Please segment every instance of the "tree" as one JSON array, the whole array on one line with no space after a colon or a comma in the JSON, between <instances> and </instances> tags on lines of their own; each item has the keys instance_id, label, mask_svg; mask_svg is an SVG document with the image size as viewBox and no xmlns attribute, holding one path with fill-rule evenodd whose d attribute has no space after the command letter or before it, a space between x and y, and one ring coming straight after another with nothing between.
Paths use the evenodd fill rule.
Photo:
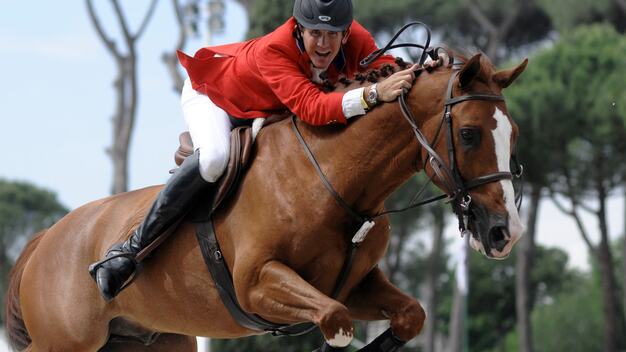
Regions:
<instances>
[{"instance_id":1,"label":"tree","mask_svg":"<svg viewBox=\"0 0 626 352\"><path fill-rule=\"evenodd\" d=\"M128 155L136 114L138 97L137 74L137 42L147 27L156 6L157 0L152 0L137 31L132 33L124 12L118 0L111 1L114 13L122 34L122 45L108 35L101 23L92 0L85 0L90 20L100 39L114 59L118 70L114 85L116 92L116 109L113 119L113 144L107 151L113 162L113 180L111 192L114 194L128 191ZM125 52L121 51L119 46L125 46Z\"/></svg>"},{"instance_id":2,"label":"tree","mask_svg":"<svg viewBox=\"0 0 626 352\"><path fill-rule=\"evenodd\" d=\"M504 92L507 98L508 111L519 126L520 134L518 145L516 146L518 157L524 168L523 176L525 203L523 210L527 213L526 232L518 244L517 250L516 279L516 309L519 345L520 352L532 352L533 348L532 332L530 314L532 303L529 296L530 270L533 266L533 261L535 250L536 227L542 195L549 185L548 179L562 170L558 165L563 158L561 145L562 127L562 121L545 116L545 106L560 98L555 92L561 92L563 87L555 88L551 76L541 69L536 68L540 63L536 62L535 58L531 58L531 64L518 81ZM547 95L548 90L553 93Z\"/></svg>"},{"instance_id":3,"label":"tree","mask_svg":"<svg viewBox=\"0 0 626 352\"><path fill-rule=\"evenodd\" d=\"M516 320L514 299L515 289L515 258L519 253L514 251L510 257L501 261L488 261L480 254L473 252L470 256L471 275L468 304L469 326L469 351L475 351L501 350L498 346L504 346L506 339L506 335L514 329ZM573 278L572 274L566 269L567 259L566 253L558 249L536 247L535 264L531 270L529 292L531 302L543 301L551 299L569 285Z\"/></svg>"},{"instance_id":4,"label":"tree","mask_svg":"<svg viewBox=\"0 0 626 352\"><path fill-rule=\"evenodd\" d=\"M545 39L552 27L546 13L533 1L507 0L503 1L491 0L484 1L470 0L453 0L444 2L432 0L407 0L388 2L382 2L374 0L360 0L355 6L356 16L364 25L375 33L389 33L408 21L420 20L428 24L449 45L470 49L483 51L497 64L519 49Z\"/></svg>"},{"instance_id":5,"label":"tree","mask_svg":"<svg viewBox=\"0 0 626 352\"><path fill-rule=\"evenodd\" d=\"M534 310L532 317L533 325L533 332L536 337L536 348L540 351L598 352L604 351L600 342L603 336L602 307L602 293L597 281L588 275L578 274L571 284L551 299L547 300Z\"/></svg>"},{"instance_id":6,"label":"tree","mask_svg":"<svg viewBox=\"0 0 626 352\"><path fill-rule=\"evenodd\" d=\"M274 30L292 16L293 8L293 0L267 0L263 1L255 1L249 4L248 10L249 16L249 28L247 36L248 38L252 38L264 35Z\"/></svg>"},{"instance_id":7,"label":"tree","mask_svg":"<svg viewBox=\"0 0 626 352\"><path fill-rule=\"evenodd\" d=\"M61 205L53 192L35 186L26 182L8 181L0 178L0 299L4 303L4 294L7 288L8 274L10 269L24 245L30 237L40 230L46 228L68 212L65 206ZM0 322L4 322L4 304L0 317Z\"/></svg>"},{"instance_id":8,"label":"tree","mask_svg":"<svg viewBox=\"0 0 626 352\"><path fill-rule=\"evenodd\" d=\"M550 189L557 205L576 222L584 241L600 267L603 297L604 320L606 333L604 341L605 351L615 351L623 343L618 336L624 336L623 319L616 295L615 269L612 259L613 253L609 245L606 212L606 198L621 184L624 165L613 160L623 160L624 143L626 139L625 116L622 105L626 105L626 88L622 79L614 73L626 70L626 60L623 55L626 45L626 41L609 25L581 27L565 37L552 48L538 55L530 72L537 71L525 78L535 77L542 81L534 95L541 110L536 113L547 121L554 121L545 125L556 137L560 145L543 154L548 162L558 167L560 171L549 176ZM580 211L589 211L598 219L600 242L596 244L589 238L587 229L580 216ZM561 204L560 197L567 198L569 205Z\"/></svg>"},{"instance_id":9,"label":"tree","mask_svg":"<svg viewBox=\"0 0 626 352\"><path fill-rule=\"evenodd\" d=\"M619 32L624 33L626 30L626 0L569 0L557 2L546 0L537 0L540 7L547 13L555 27L561 33L566 33L578 26L596 23L611 23Z\"/></svg>"},{"instance_id":10,"label":"tree","mask_svg":"<svg viewBox=\"0 0 626 352\"><path fill-rule=\"evenodd\" d=\"M176 52L184 49L189 37L204 38L207 43L211 42L210 38L214 31L221 31L224 24L224 5L223 0L187 0L183 3L179 0L171 0L171 4L174 11L175 18L178 35L173 50L164 52L161 58L169 73L172 81L172 88L175 94L180 94L184 84L184 78L181 74L180 67ZM202 2L207 11L208 16L203 16L203 7Z\"/></svg>"},{"instance_id":11,"label":"tree","mask_svg":"<svg viewBox=\"0 0 626 352\"><path fill-rule=\"evenodd\" d=\"M425 341L425 351L430 352L435 351L436 336L437 330L437 319L436 319L438 308L440 302L439 298L441 290L441 275L445 273L444 244L445 214L445 210L443 204L435 204L430 207L432 219L432 245L425 270L426 274L424 285L425 299L424 298L427 316L433 319L427 319L424 329Z\"/></svg>"},{"instance_id":12,"label":"tree","mask_svg":"<svg viewBox=\"0 0 626 352\"><path fill-rule=\"evenodd\" d=\"M184 8L181 5L179 0L171 0L172 6L174 11L178 32L178 36L174 48L171 52L164 52L161 58L169 73L173 83L172 88L177 95L181 93L184 83L184 79L180 72L178 60L176 55L176 51L183 50L188 38L188 32L197 29L197 25L194 24L188 14L194 15L199 13L197 1L192 1L186 4Z\"/></svg>"}]
</instances>

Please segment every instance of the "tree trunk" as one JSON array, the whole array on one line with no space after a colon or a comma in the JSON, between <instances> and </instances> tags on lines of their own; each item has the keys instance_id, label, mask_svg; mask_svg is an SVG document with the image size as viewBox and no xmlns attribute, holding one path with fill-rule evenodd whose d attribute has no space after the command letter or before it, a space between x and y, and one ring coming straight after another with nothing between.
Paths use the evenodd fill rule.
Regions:
<instances>
[{"instance_id":1,"label":"tree trunk","mask_svg":"<svg viewBox=\"0 0 626 352\"><path fill-rule=\"evenodd\" d=\"M604 352L616 352L618 349L618 335L621 330L618 316L619 306L616 294L617 292L617 286L614 271L613 257L611 252L606 217L606 198L607 196L602 177L598 173L596 184L598 195L599 208L597 214L599 227L601 238L597 253L597 260L600 272L603 295L604 329L605 333L604 342Z\"/></svg>"},{"instance_id":2,"label":"tree trunk","mask_svg":"<svg viewBox=\"0 0 626 352\"><path fill-rule=\"evenodd\" d=\"M533 259L535 248L535 243L536 225L538 216L542 186L531 185L529 212L527 222L527 229L517 248L516 259L516 297L516 309L519 352L533 352L532 333L532 328L530 318L530 314L532 303L529 296L530 288L530 273L533 263Z\"/></svg>"},{"instance_id":3,"label":"tree trunk","mask_svg":"<svg viewBox=\"0 0 626 352\"><path fill-rule=\"evenodd\" d=\"M106 32L99 19L92 0L86 0L89 17L100 39L116 61L118 72L118 76L114 82L114 87L116 91L116 111L113 117L113 137L112 146L107 151L113 162L113 178L111 190L113 194L128 191L128 153L134 125L138 99L136 47L137 41L145 30L155 10L157 0L152 0L136 33L131 33L123 11L118 0L112 0L111 5L122 34L127 53L122 54L117 43Z\"/></svg>"},{"instance_id":4,"label":"tree trunk","mask_svg":"<svg viewBox=\"0 0 626 352\"><path fill-rule=\"evenodd\" d=\"M626 15L626 0L616 0L616 2L618 6L621 10L624 15Z\"/></svg>"},{"instance_id":5,"label":"tree trunk","mask_svg":"<svg viewBox=\"0 0 626 352\"><path fill-rule=\"evenodd\" d=\"M167 69L172 80L172 87L176 94L180 94L184 84L184 79L179 70L179 65L176 53L177 50L183 50L187 40L187 31L185 27L184 15L178 0L171 0L175 15L178 29L178 36L174 50L170 52L164 52L161 58Z\"/></svg>"},{"instance_id":6,"label":"tree trunk","mask_svg":"<svg viewBox=\"0 0 626 352\"><path fill-rule=\"evenodd\" d=\"M464 346L466 342L466 328L467 304L469 269L469 236L463 239L463 257L459 259L460 263L457 267L456 283L454 288L453 301L450 323L450 333L447 351L454 352L461 352L465 351Z\"/></svg>"},{"instance_id":7,"label":"tree trunk","mask_svg":"<svg viewBox=\"0 0 626 352\"><path fill-rule=\"evenodd\" d=\"M480 5L480 1L472 0L463 0L463 2L467 8L469 14L480 27L487 36L487 42L485 46L481 48L490 59L496 64L500 61L500 57L498 54L498 49L502 47L502 40L512 28L518 15L522 12L520 7L524 6L524 2L515 2L512 8L506 14L500 23L494 23L487 15Z\"/></svg>"},{"instance_id":8,"label":"tree trunk","mask_svg":"<svg viewBox=\"0 0 626 352\"><path fill-rule=\"evenodd\" d=\"M435 205L432 210L432 214L434 218L433 237L433 243L431 252L428 261L426 280L426 297L425 301L427 318L424 329L425 340L425 352L435 352L436 323L436 314L438 302L437 297L437 279L439 276L439 263L441 259L441 255L443 240L443 236L445 224L445 216L443 208L439 205Z\"/></svg>"},{"instance_id":9,"label":"tree trunk","mask_svg":"<svg viewBox=\"0 0 626 352\"><path fill-rule=\"evenodd\" d=\"M400 269L405 240L409 233L409 227L407 221L399 221L393 229L397 229L397 234L390 238L389 246L385 258L385 272L390 282L395 283Z\"/></svg>"},{"instance_id":10,"label":"tree trunk","mask_svg":"<svg viewBox=\"0 0 626 352\"><path fill-rule=\"evenodd\" d=\"M623 276L622 281L623 285L622 290L622 307L624 310L623 312L624 334L623 336L626 336L626 186L624 189L624 211L625 213L623 218L624 222L623 236L622 241L622 274ZM624 11L626 14L626 3Z\"/></svg>"}]
</instances>

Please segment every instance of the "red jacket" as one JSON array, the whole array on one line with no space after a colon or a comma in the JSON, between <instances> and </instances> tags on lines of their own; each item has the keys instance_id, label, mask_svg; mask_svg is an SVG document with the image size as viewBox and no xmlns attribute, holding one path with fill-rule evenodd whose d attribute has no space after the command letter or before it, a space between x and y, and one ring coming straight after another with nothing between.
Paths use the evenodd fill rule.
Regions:
<instances>
[{"instance_id":1,"label":"red jacket","mask_svg":"<svg viewBox=\"0 0 626 352\"><path fill-rule=\"evenodd\" d=\"M186 69L194 89L209 96L212 101L230 115L241 118L265 117L288 110L294 113L302 120L313 125L320 125L346 121L342 111L342 100L344 93L340 92L325 93L311 81L311 66L308 55L299 48L294 32L296 21L293 17L273 32L265 36L244 42L203 48L191 57L179 51L178 56L180 62ZM326 72L331 82L337 79L340 73L349 77L359 71L359 61L377 48L371 34L355 20L351 26L350 37ZM382 56L371 67L378 67L385 63L393 63L393 56Z\"/></svg>"}]
</instances>

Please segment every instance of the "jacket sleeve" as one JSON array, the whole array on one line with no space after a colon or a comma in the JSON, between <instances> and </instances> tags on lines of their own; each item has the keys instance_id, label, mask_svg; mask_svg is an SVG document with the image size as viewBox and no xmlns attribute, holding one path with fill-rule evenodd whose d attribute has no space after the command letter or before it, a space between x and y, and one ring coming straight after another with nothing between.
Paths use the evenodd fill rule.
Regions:
<instances>
[{"instance_id":1,"label":"jacket sleeve","mask_svg":"<svg viewBox=\"0 0 626 352\"><path fill-rule=\"evenodd\" d=\"M271 44L263 48L257 59L257 65L260 73L277 97L289 110L297 115L302 120L311 125L322 125L347 122L342 110L342 100L344 93L340 92L325 93L306 76L288 53L289 49L277 44Z\"/></svg>"}]
</instances>

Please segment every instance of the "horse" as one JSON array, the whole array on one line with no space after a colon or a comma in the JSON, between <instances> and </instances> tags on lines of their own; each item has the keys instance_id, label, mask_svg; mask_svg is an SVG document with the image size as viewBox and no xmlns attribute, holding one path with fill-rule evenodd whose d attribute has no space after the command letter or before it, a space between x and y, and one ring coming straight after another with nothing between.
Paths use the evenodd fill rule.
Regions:
<instances>
[{"instance_id":1,"label":"horse","mask_svg":"<svg viewBox=\"0 0 626 352\"><path fill-rule=\"evenodd\" d=\"M238 302L245 311L279 324L311 322L318 326L328 344L338 347L348 346L354 335L353 320L388 320L394 337L405 342L417 337L426 319L422 305L389 282L377 264L385 253L389 241L390 223L387 216L379 216L360 245L344 285L334 299L330 297L354 234L361 224L328 193L286 119L262 129L257 138L253 159L236 192L212 215L223 258L231 272ZM102 299L87 271L88 265L102 257L110 246L127 238L142 219L162 186L153 186L94 201L77 208L29 242L12 270L6 305L8 334L14 347L26 351L196 351L195 336L234 338L264 333L238 325L221 300L215 283L205 268L192 222L184 221L145 263L140 276L111 302ZM458 69L448 66L422 72L406 95L405 108L395 103L383 103L345 126L314 127L299 123L299 129L319 164L320 169L346 204L360 214L381 214L387 197L418 171L425 171L446 194L456 193L454 179L477 180L452 202L465 209L464 223L471 232L471 246L491 258L505 258L524 231L515 204L509 163L519 132L500 93L522 73L528 60L511 69L497 71L486 56L477 53ZM418 133L431 142L424 146L416 137ZM412 121L402 119L406 108Z\"/></svg>"}]
</instances>

